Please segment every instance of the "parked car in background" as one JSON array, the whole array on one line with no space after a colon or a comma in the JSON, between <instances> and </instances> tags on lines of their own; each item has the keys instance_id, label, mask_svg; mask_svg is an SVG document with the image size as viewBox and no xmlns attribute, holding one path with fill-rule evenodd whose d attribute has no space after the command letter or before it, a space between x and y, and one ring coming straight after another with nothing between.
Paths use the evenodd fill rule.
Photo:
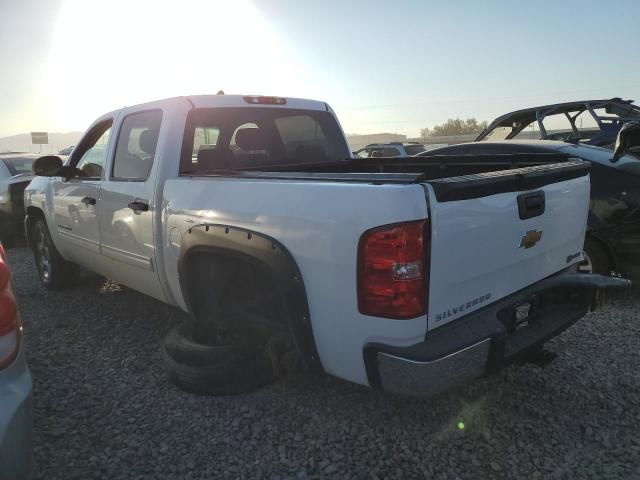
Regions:
<instances>
[{"instance_id":1,"label":"parked car in background","mask_svg":"<svg viewBox=\"0 0 640 480\"><path fill-rule=\"evenodd\" d=\"M75 145L72 145L59 150L58 154L67 156L71 155L72 152L75 147Z\"/></svg>"},{"instance_id":2,"label":"parked car in background","mask_svg":"<svg viewBox=\"0 0 640 480\"><path fill-rule=\"evenodd\" d=\"M621 155L618 160L613 159L614 154L611 150L579 143L573 144L556 141L524 140L514 140L498 142L484 141L450 146L425 152L419 155L436 159L440 156L447 158L453 155L475 161L481 158L493 158L497 155L533 155L553 152L565 154L569 157L579 158L591 163L591 198L587 232L585 240L585 260L581 267L582 271L609 274L614 271L635 280L640 279L640 153L634 153L640 144L640 139L636 139L635 144L627 145L627 152Z\"/></svg>"},{"instance_id":3,"label":"parked car in background","mask_svg":"<svg viewBox=\"0 0 640 480\"><path fill-rule=\"evenodd\" d=\"M411 156L415 155L426 150L425 149L424 145L416 142L392 142L390 143L384 143L370 144L354 153L355 156L359 158L384 157Z\"/></svg>"},{"instance_id":4,"label":"parked car in background","mask_svg":"<svg viewBox=\"0 0 640 480\"><path fill-rule=\"evenodd\" d=\"M17 237L22 235L24 231L24 218L25 214L23 192L32 179L32 164L40 155L22 153L0 154L0 240L8 247Z\"/></svg>"},{"instance_id":5,"label":"parked car in background","mask_svg":"<svg viewBox=\"0 0 640 480\"><path fill-rule=\"evenodd\" d=\"M20 480L28 478L31 467L32 429L33 420L32 405L32 379L25 358L20 317L15 295L12 288L9 270L2 245L0 245L0 479Z\"/></svg>"},{"instance_id":6,"label":"parked car in background","mask_svg":"<svg viewBox=\"0 0 640 480\"><path fill-rule=\"evenodd\" d=\"M554 140L613 148L619 130L627 122L640 120L640 107L633 104L633 100L624 100L620 98L578 101L534 107L508 113L496 119L478 136L477 141L526 140L530 139L545 140Z\"/></svg>"},{"instance_id":7,"label":"parked car in background","mask_svg":"<svg viewBox=\"0 0 640 480\"><path fill-rule=\"evenodd\" d=\"M265 384L293 356L313 371L324 372L357 383L407 395L428 396L496 370L512 362L545 360L543 344L582 318L591 307L596 288L628 285L623 279L578 273L589 201L589 165L581 160L567 161L566 155L548 154L527 159L499 156L481 163L460 162L454 157L434 163L426 157L350 158L347 141L335 115L325 102L268 96L208 95L167 99L107 113L94 121L65 166L57 156L42 156L33 166L37 176L26 189L27 229L41 282L50 290L70 284L79 265L191 313L191 321L178 326L165 338L163 356L170 378L183 388L202 393L236 393Z\"/></svg>"}]
</instances>

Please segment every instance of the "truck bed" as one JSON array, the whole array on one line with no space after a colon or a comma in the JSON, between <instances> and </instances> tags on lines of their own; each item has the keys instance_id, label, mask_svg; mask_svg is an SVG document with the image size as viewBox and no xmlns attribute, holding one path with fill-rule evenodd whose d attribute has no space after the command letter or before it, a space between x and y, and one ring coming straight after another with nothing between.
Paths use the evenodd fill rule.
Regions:
<instances>
[{"instance_id":1,"label":"truck bed","mask_svg":"<svg viewBox=\"0 0 640 480\"><path fill-rule=\"evenodd\" d=\"M377 183L384 184L411 184L447 178L481 174L497 172L534 167L542 167L571 161L570 155L555 153L527 153L521 154L437 155L426 157L385 157L361 159L353 158L338 162L324 163L303 163L268 166L245 167L240 170L221 170L209 173L196 173L182 176L231 176L249 179L254 178L266 179ZM502 174L503 179L508 179Z\"/></svg>"},{"instance_id":2,"label":"truck bed","mask_svg":"<svg viewBox=\"0 0 640 480\"><path fill-rule=\"evenodd\" d=\"M381 184L409 184L430 183L439 202L475 198L488 195L514 191L531 190L550 183L568 180L584 174L589 168L589 164L565 154L549 153L528 153L523 154L454 155L438 155L426 157L398 157L362 159L350 159L339 162L316 164L281 165L269 167L252 167L239 170L222 170L208 174L195 174L191 176L235 177L245 179L252 179Z\"/></svg>"}]
</instances>

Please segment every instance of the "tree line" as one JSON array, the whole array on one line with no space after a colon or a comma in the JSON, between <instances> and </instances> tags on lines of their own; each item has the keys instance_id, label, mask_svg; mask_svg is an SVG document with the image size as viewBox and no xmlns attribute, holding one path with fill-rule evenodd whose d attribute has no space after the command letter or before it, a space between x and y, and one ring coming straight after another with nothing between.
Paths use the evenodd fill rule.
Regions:
<instances>
[{"instance_id":1,"label":"tree line","mask_svg":"<svg viewBox=\"0 0 640 480\"><path fill-rule=\"evenodd\" d=\"M480 122L475 118L471 118L463 119L457 118L455 119L449 119L443 124L434 126L432 129L426 128L420 129L420 137L425 141L427 137L440 136L447 136L462 135L479 134L487 127L488 123L487 120Z\"/></svg>"}]
</instances>

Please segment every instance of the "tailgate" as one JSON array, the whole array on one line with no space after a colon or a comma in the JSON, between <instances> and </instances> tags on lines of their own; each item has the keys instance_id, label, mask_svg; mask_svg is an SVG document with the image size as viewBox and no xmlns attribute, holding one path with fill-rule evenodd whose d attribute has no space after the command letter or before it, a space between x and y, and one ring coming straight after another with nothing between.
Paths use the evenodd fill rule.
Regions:
<instances>
[{"instance_id":1,"label":"tailgate","mask_svg":"<svg viewBox=\"0 0 640 480\"><path fill-rule=\"evenodd\" d=\"M563 163L486 173L429 181L425 186L428 193L432 232L428 324L429 329L436 328L537 282L581 260L590 196L589 164L581 161L571 161Z\"/></svg>"}]
</instances>

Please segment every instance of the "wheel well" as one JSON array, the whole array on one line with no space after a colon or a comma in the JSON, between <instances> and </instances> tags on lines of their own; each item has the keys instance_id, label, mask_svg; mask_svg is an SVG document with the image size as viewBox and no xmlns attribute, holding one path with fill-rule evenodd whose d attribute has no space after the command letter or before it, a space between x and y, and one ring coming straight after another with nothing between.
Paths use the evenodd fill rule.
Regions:
<instances>
[{"instance_id":1,"label":"wheel well","mask_svg":"<svg viewBox=\"0 0 640 480\"><path fill-rule=\"evenodd\" d=\"M196 321L224 310L242 312L244 320L253 320L274 331L287 331L293 339L301 358L307 367L313 371L322 371L313 336L306 292L301 273L289 251L276 240L263 234L238 227L215 224L200 224L192 227L182 236L179 271L182 294L190 312ZM232 314L229 321L235 321ZM226 322L223 317L217 321Z\"/></svg>"},{"instance_id":2,"label":"wheel well","mask_svg":"<svg viewBox=\"0 0 640 480\"><path fill-rule=\"evenodd\" d=\"M28 245L31 247L32 233L35 222L40 219L44 220L46 223L46 219L43 211L37 207L29 206L26 210L25 226Z\"/></svg>"},{"instance_id":3,"label":"wheel well","mask_svg":"<svg viewBox=\"0 0 640 480\"><path fill-rule=\"evenodd\" d=\"M197 322L211 322L229 328L236 326L239 319L256 324L255 328L272 329L286 329L286 318L282 308L284 300L275 280L266 267L253 259L237 252L212 252L197 250L187 257L184 267L186 289L182 290ZM217 318L212 318L217 314L222 314Z\"/></svg>"}]
</instances>

